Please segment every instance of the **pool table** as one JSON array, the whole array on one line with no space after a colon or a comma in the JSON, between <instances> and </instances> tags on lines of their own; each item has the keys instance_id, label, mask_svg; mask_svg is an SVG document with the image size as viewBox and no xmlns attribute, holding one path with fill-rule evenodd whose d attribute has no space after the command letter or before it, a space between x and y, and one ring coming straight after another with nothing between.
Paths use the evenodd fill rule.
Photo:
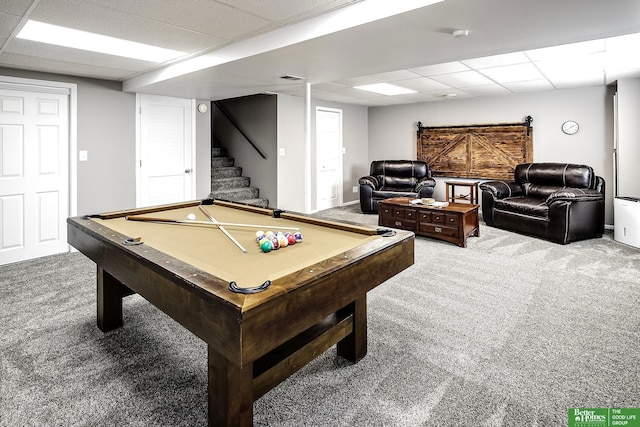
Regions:
<instances>
[{"instance_id":1,"label":"pool table","mask_svg":"<svg viewBox=\"0 0 640 427\"><path fill-rule=\"evenodd\" d=\"M338 355L356 364L367 353L366 293L414 263L414 233L315 218L308 215L217 200L207 199L183 203L68 218L68 242L97 264L97 325L105 332L122 326L122 298L136 292L208 344L208 425L249 426L253 425L253 402L265 393L335 344ZM262 252L254 235L259 227L266 231L300 228L303 241L269 252ZM225 224L222 231L213 221ZM192 224L185 222L196 216ZM141 216L147 221L135 221Z\"/></svg>"}]
</instances>

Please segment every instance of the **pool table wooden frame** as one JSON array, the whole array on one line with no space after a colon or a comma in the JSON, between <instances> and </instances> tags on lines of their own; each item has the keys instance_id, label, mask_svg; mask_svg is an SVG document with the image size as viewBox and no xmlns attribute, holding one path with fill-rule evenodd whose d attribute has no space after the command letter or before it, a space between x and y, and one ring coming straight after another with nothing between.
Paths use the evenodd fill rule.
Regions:
<instances>
[{"instance_id":1,"label":"pool table wooden frame","mask_svg":"<svg viewBox=\"0 0 640 427\"><path fill-rule=\"evenodd\" d=\"M226 281L146 245L134 246L122 244L129 237L116 232L89 217L68 218L68 242L97 264L97 324L105 332L122 326L122 298L133 293L140 295L208 344L208 425L235 426L253 426L253 402L265 393L335 344L339 355L355 364L367 354L366 293L414 263L414 233L399 230L392 236L376 238L338 255L274 280L269 289L253 294L241 294L230 291ZM102 214L103 219L165 211L181 207L220 202L206 200ZM328 227L355 228L353 224L321 220L297 213L298 218ZM229 209L253 210L264 215L264 209L229 203Z\"/></svg>"}]
</instances>

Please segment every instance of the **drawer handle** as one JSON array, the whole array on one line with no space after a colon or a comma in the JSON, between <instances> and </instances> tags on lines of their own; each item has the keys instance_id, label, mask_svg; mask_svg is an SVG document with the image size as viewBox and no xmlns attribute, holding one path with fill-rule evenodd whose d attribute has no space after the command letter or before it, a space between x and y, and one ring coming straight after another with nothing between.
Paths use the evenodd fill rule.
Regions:
<instances>
[{"instance_id":1,"label":"drawer handle","mask_svg":"<svg viewBox=\"0 0 640 427\"><path fill-rule=\"evenodd\" d=\"M434 231L437 233L441 233L442 229L439 227L434 227Z\"/></svg>"},{"instance_id":2,"label":"drawer handle","mask_svg":"<svg viewBox=\"0 0 640 427\"><path fill-rule=\"evenodd\" d=\"M440 216L436 216L435 218L436 220L440 220L442 218Z\"/></svg>"},{"instance_id":3,"label":"drawer handle","mask_svg":"<svg viewBox=\"0 0 640 427\"><path fill-rule=\"evenodd\" d=\"M450 218L450 222L454 222L454 218Z\"/></svg>"},{"instance_id":4,"label":"drawer handle","mask_svg":"<svg viewBox=\"0 0 640 427\"><path fill-rule=\"evenodd\" d=\"M395 221L395 225L397 226L401 226L403 224L401 222L397 221Z\"/></svg>"}]
</instances>

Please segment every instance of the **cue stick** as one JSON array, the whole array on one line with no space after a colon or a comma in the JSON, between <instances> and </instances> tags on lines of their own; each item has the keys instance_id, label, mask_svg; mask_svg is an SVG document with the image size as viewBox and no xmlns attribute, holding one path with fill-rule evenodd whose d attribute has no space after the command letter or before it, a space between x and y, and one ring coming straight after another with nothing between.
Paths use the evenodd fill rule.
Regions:
<instances>
[{"instance_id":1,"label":"cue stick","mask_svg":"<svg viewBox=\"0 0 640 427\"><path fill-rule=\"evenodd\" d=\"M219 227L219 226L240 227L244 227L260 229L265 229L276 228L280 230L289 230L300 231L300 228L296 227L277 227L265 225L221 222L217 222L213 223L209 221L187 220L182 220L139 215L135 216L126 216L128 220L151 222L163 222L190 225L203 225Z\"/></svg>"},{"instance_id":2,"label":"cue stick","mask_svg":"<svg viewBox=\"0 0 640 427\"><path fill-rule=\"evenodd\" d=\"M219 225L218 227L220 231L222 231L243 253L247 253L247 251L223 226ZM215 223L219 222L201 205L199 205L200 210L214 223Z\"/></svg>"}]
</instances>

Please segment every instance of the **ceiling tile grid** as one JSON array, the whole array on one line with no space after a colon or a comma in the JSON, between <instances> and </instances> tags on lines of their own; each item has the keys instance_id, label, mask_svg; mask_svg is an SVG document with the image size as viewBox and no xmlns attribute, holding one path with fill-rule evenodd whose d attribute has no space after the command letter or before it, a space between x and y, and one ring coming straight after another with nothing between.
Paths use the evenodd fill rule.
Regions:
<instances>
[{"instance_id":1,"label":"ceiling tile grid","mask_svg":"<svg viewBox=\"0 0 640 427\"><path fill-rule=\"evenodd\" d=\"M571 0L533 4L527 0L487 0L479 4L465 0L445 0L430 6L416 6L415 10L394 15L299 43L294 46L266 46L260 54L248 53L226 64L213 67L222 70L187 74L174 78L166 85L148 86L149 92L177 96L237 96L263 90L304 96L304 82L278 82L283 74L298 74L313 81L312 94L319 99L370 106L434 101L609 84L620 78L640 76L640 3L636 0L618 0L605 4L598 0ZM172 63L207 53L221 51L293 24L306 23L310 34L315 32L313 18L357 5L368 4L378 8L390 6L391 2L379 0L120 0L11 0L0 2L0 66L124 81L159 70ZM185 52L184 58L161 64L123 58L16 39L15 35L28 18ZM363 91L353 87L387 82L415 92L411 94L386 96ZM575 19L558 27L559 14L573 8ZM468 27L468 37L453 38L452 31Z\"/></svg>"}]
</instances>

